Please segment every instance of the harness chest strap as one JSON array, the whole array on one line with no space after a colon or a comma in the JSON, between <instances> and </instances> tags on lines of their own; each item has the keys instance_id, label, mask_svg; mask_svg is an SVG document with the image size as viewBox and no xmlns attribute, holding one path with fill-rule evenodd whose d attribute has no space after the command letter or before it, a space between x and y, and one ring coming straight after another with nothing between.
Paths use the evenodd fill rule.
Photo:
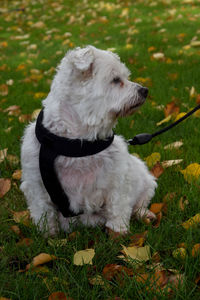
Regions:
<instances>
[{"instance_id":1,"label":"harness chest strap","mask_svg":"<svg viewBox=\"0 0 200 300\"><path fill-rule=\"evenodd\" d=\"M46 128L42 125L43 115L43 110L42 108L36 122L35 133L37 138L41 145L40 149L39 158L39 164L41 176L45 187L52 201L64 217L69 217L78 216L84 212L75 213L70 210L70 206L69 199L62 187L57 177L54 166L55 160L60 155L68 157L83 157L87 156L94 155L104 150L109 147L112 143L114 139L114 134L110 137L104 140L97 139L93 141L82 140L78 139L70 139L62 137L57 136L52 133Z\"/></svg>"}]
</instances>

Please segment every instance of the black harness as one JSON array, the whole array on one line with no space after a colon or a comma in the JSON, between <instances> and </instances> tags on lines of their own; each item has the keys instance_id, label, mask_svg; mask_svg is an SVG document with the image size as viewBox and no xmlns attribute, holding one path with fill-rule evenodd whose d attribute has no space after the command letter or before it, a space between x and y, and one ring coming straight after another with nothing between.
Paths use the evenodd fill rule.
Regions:
<instances>
[{"instance_id":1,"label":"black harness","mask_svg":"<svg viewBox=\"0 0 200 300\"><path fill-rule=\"evenodd\" d=\"M62 137L57 136L52 133L46 128L42 125L43 117L43 111L42 109L36 121L36 125L35 132L36 136L41 145L40 149L39 158L39 164L41 176L45 187L52 201L64 217L71 217L78 216L84 212L73 213L70 209L69 199L62 188L60 183L57 177L54 166L55 159L60 155L68 157L81 157L90 156L98 153L104 150L110 146L114 139L114 134L110 137L104 140L97 139L93 141L82 140L78 139L70 139Z\"/></svg>"}]
</instances>

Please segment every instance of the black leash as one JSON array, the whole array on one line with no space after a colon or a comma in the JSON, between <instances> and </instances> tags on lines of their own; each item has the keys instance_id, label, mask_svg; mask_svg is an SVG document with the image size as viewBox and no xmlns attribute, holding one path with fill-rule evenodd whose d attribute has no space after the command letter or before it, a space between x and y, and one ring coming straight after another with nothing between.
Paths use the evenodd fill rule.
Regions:
<instances>
[{"instance_id":1,"label":"black leash","mask_svg":"<svg viewBox=\"0 0 200 300\"><path fill-rule=\"evenodd\" d=\"M147 143L153 138L169 130L187 118L191 115L196 111L200 109L200 104L193 109L182 117L173 123L166 127L152 134L146 133L142 133L137 135L132 139L130 139L126 142L130 145L141 145Z\"/></svg>"}]
</instances>

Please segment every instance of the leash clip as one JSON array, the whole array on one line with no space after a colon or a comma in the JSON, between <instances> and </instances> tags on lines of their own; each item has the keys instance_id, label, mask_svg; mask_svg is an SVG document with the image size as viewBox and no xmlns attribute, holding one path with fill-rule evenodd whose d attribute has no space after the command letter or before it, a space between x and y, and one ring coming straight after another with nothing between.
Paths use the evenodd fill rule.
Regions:
<instances>
[{"instance_id":1,"label":"leash clip","mask_svg":"<svg viewBox=\"0 0 200 300\"><path fill-rule=\"evenodd\" d=\"M142 133L137 135L132 139L130 139L126 142L130 145L141 145L149 142L152 138L152 134L146 133Z\"/></svg>"}]
</instances>

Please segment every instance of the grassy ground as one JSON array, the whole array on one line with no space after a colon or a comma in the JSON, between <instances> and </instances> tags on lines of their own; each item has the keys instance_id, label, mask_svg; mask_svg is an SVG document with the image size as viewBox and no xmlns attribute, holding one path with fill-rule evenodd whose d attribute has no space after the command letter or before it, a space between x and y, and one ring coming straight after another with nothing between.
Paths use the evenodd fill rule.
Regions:
<instances>
[{"instance_id":1,"label":"grassy ground","mask_svg":"<svg viewBox=\"0 0 200 300\"><path fill-rule=\"evenodd\" d=\"M157 128L157 123L165 117L163 108L172 101L184 113L195 106L200 94L200 73L199 68L200 48L196 42L200 40L200 0L183 1L167 0L104 1L81 0L73 1L61 0L19 1L5 0L1 3L0 13L0 150L8 148L8 155L20 157L20 140L27 121L23 122L36 109L41 108L41 101L47 93L57 64L67 50L76 46L91 44L103 49L114 48L132 72L131 79L140 82L149 87L150 93L149 98L138 114L119 121L116 132L130 138L141 132L154 132ZM200 133L199 118L193 116L176 128L145 145L130 148L130 152L136 152L143 159L155 152L160 152L161 161L173 159L183 159L180 165L167 168L158 179L158 187L153 202L160 204L168 193L174 193L167 205L167 213L162 217L160 225L156 227L132 220L130 235L118 241L111 240L101 228L78 228L75 235L71 236L61 233L57 239L66 239L65 245L52 245L39 234L33 225L16 224L13 218L13 212L26 210L26 204L23 196L19 189L19 181L12 178L14 170L20 169L20 162L13 163L13 157L9 156L0 163L0 177L12 179L12 185L8 193L0 199L0 262L1 266L0 279L0 296L12 299L47 299L54 292L60 291L74 299L168 299L200 299L200 290L196 283L200 274L200 256L193 257L191 250L195 244L200 243L200 227L185 229L180 225L200 211L199 183L187 183L180 171L192 163L200 163ZM152 255L158 252L160 256L159 260L164 271L158 274L166 274L170 268L179 271L183 279L178 284L172 283L170 292L154 273L143 266L136 271L136 267L124 262L118 257L122 244L128 246L131 238L135 233L140 233L149 231L144 244L150 246ZM40 253L54 254L58 259L47 264L48 272L19 272ZM97 275L102 276L102 271L107 264L124 265L136 273L132 276L126 272L112 273L111 280L105 280L103 286L92 284L88 280ZM74 252L87 248L95 248L94 265L74 266L73 261ZM182 258L171 255L181 242L186 249L186 257ZM183 140L183 145L180 149L165 150L164 146L178 140ZM25 237L31 239L32 245L20 245L16 244ZM150 274L150 279L139 282L137 274ZM188 204L180 209L180 197L188 200ZM12 105L20 106L14 112L4 111ZM19 233L12 232L13 225L18 226ZM155 59L155 53L165 54L159 59ZM151 259L145 266L152 265L155 259Z\"/></svg>"}]
</instances>

